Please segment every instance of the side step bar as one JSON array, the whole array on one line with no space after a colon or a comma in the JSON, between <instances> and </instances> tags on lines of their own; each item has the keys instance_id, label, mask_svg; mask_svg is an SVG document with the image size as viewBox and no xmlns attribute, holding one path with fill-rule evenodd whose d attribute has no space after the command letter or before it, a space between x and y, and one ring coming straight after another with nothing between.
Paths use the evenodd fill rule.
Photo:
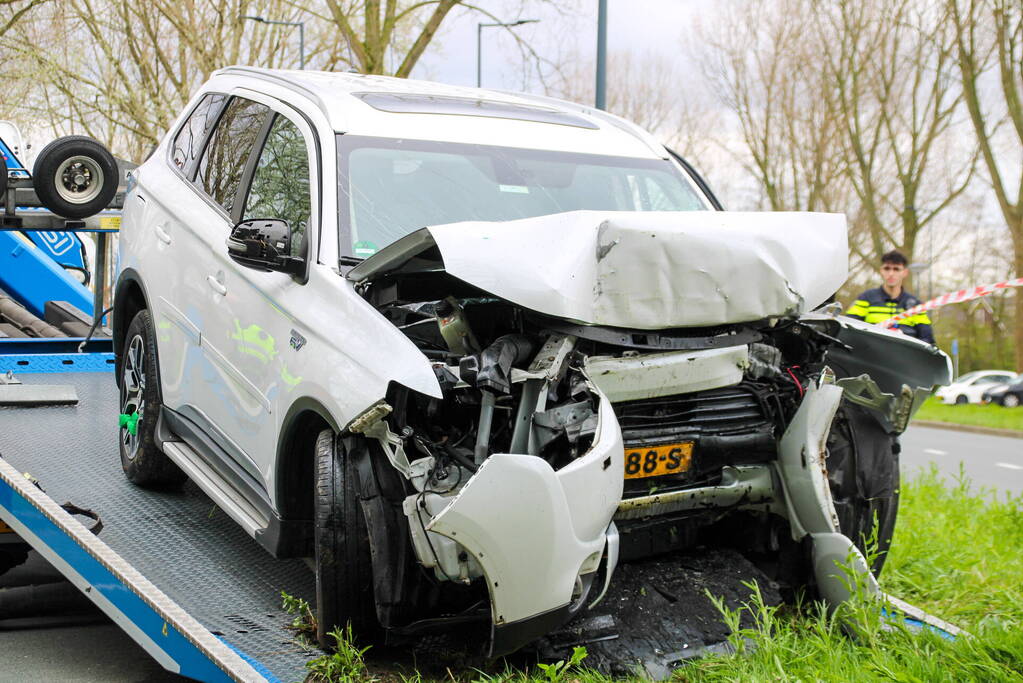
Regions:
<instances>
[{"instance_id":1,"label":"side step bar","mask_svg":"<svg viewBox=\"0 0 1023 683\"><path fill-rule=\"evenodd\" d=\"M197 680L210 682L233 681L249 683L276 683L277 679L260 665L215 636L168 597L7 462L0 457L0 518L66 577L166 669Z\"/></svg>"}]
</instances>

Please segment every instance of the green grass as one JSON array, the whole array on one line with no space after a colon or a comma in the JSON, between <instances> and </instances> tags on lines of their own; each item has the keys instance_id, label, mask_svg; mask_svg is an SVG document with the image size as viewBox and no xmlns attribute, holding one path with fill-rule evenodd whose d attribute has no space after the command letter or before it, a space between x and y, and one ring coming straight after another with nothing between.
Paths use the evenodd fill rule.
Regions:
<instances>
[{"instance_id":1,"label":"green grass","mask_svg":"<svg viewBox=\"0 0 1023 683\"><path fill-rule=\"evenodd\" d=\"M977 405L973 404L963 405L944 405L936 398L930 397L921 407L914 419L938 421L957 424L1009 429L1023 431L1023 407L1007 408L997 405Z\"/></svg>"},{"instance_id":2,"label":"green grass","mask_svg":"<svg viewBox=\"0 0 1023 683\"><path fill-rule=\"evenodd\" d=\"M1023 681L1023 497L975 490L962 474L956 483L941 479L933 467L902 487L901 506L894 542L881 581L884 590L970 632L952 642L930 632L919 633L881 620L877 604L864 600L831 617L817 605L765 607L754 585L746 607L754 617L754 627L739 628L738 613L722 608L722 617L732 628L737 655L713 656L687 664L676 671L674 680L690 682L749 681L893 681L929 683L933 681ZM572 660L546 669L487 671L472 670L448 672L444 680L457 681L605 683L609 679L587 669L583 653L577 650ZM367 676L359 653L335 663L342 677L310 677L310 681L349 680ZM429 679L415 672L411 677L384 671L378 681L423 681ZM847 635L851 623L857 636ZM339 640L339 651L349 652Z\"/></svg>"},{"instance_id":3,"label":"green grass","mask_svg":"<svg viewBox=\"0 0 1023 683\"><path fill-rule=\"evenodd\" d=\"M851 608L849 616L859 627L859 638L845 636L837 619L813 607L804 610L766 608L754 596L748 605L756 618L755 628L736 631L736 642L753 644L745 656L711 657L678 670L675 677L687 681L984 681L1023 681L1023 497L1011 498L973 490L964 478L952 485L942 482L933 468L902 488L902 506L893 547L882 578L883 589L961 627L973 634L950 642L930 633L915 633L902 628L884 629L869 603Z\"/></svg>"}]
</instances>

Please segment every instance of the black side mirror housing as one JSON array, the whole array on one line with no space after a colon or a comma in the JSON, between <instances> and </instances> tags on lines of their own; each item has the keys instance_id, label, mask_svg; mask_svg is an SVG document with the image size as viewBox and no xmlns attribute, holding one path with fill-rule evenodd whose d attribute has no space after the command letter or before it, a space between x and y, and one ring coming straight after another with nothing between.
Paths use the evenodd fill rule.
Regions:
<instances>
[{"instance_id":1,"label":"black side mirror housing","mask_svg":"<svg viewBox=\"0 0 1023 683\"><path fill-rule=\"evenodd\" d=\"M290 225L285 219L249 219L238 224L233 228L227 242L229 256L240 265L258 270L282 272L298 276L303 275L305 270L305 259L291 256L291 245L292 237Z\"/></svg>"}]
</instances>

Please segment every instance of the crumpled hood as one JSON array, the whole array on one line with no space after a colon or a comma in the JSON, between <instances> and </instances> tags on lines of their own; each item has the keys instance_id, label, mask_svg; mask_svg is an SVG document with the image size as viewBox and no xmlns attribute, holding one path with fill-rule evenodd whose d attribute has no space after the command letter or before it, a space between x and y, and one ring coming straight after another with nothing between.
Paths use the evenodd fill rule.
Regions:
<instances>
[{"instance_id":1,"label":"crumpled hood","mask_svg":"<svg viewBox=\"0 0 1023 683\"><path fill-rule=\"evenodd\" d=\"M531 310L589 324L638 329L701 327L744 322L785 314L798 314L813 310L838 290L847 277L848 254L845 216L838 214L795 212L630 212L578 211L503 222L464 222L424 228L391 244L349 272L347 278L358 281L397 270L436 244L448 273L472 285Z\"/></svg>"}]
</instances>

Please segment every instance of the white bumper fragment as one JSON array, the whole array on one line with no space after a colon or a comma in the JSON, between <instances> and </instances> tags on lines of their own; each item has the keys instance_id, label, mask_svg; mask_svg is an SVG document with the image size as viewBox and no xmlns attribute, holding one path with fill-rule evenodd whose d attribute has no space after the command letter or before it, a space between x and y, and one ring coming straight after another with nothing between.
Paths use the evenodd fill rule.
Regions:
<instances>
[{"instance_id":1,"label":"white bumper fragment","mask_svg":"<svg viewBox=\"0 0 1023 683\"><path fill-rule=\"evenodd\" d=\"M518 622L566 606L572 599L578 576L596 571L604 549L606 530L622 497L624 458L621 432L609 402L601 396L598 428L589 452L556 472L544 459L524 454L492 454L455 498L428 526L428 530L447 536L465 548L483 569L490 593L494 626Z\"/></svg>"}]
</instances>

